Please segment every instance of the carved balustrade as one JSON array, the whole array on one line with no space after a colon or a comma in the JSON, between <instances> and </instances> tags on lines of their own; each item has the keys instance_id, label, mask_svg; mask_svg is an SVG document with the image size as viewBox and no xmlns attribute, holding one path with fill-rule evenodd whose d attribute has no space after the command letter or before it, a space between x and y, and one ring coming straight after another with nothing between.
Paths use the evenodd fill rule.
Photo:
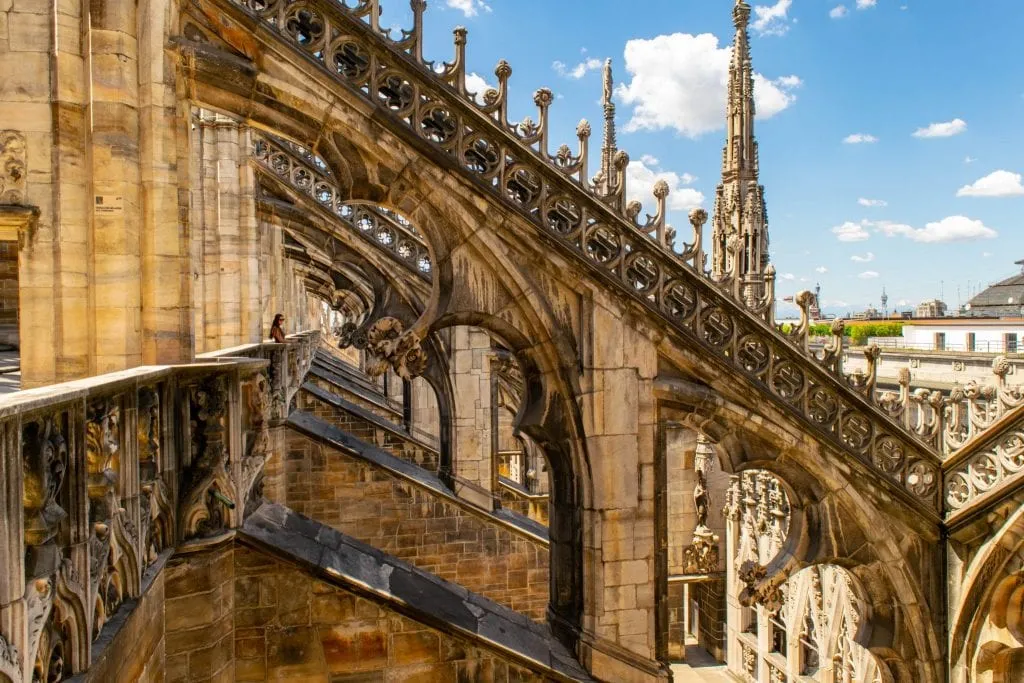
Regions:
<instances>
[{"instance_id":1,"label":"carved balustrade","mask_svg":"<svg viewBox=\"0 0 1024 683\"><path fill-rule=\"evenodd\" d=\"M206 355L189 365L145 367L11 394L0 399L0 681L58 681L90 667L94 642L123 602L138 597L172 548L229 534L261 500L260 477L270 449L270 426L287 415L275 414L275 405L288 405L283 395L302 380L287 373L306 371L319 340L318 332L291 336L287 344L258 344Z\"/></svg>"},{"instance_id":2,"label":"carved balustrade","mask_svg":"<svg viewBox=\"0 0 1024 683\"><path fill-rule=\"evenodd\" d=\"M344 225L375 247L383 250L424 279L430 281L432 268L429 250L418 231L403 217L383 207L345 203L329 169L322 159L299 145L267 134L254 132L251 156L258 169L286 184L301 194L310 196L316 203L335 216Z\"/></svg>"},{"instance_id":3,"label":"carved balustrade","mask_svg":"<svg viewBox=\"0 0 1024 683\"><path fill-rule=\"evenodd\" d=\"M503 61L497 68L498 87L483 94L482 105L465 90L465 29L456 29L454 62L437 67L423 60L419 28L425 3L413 1L416 28L395 40L379 28L379 6L376 0L361 0L355 7L325 0L216 0L239 23L262 39L284 40L341 84L390 114L391 119L430 146L452 157L464 176L539 227L542 235L572 254L597 279L642 303L680 334L706 351L709 360L739 370L826 440L878 472L911 500L934 513L939 507L939 457L931 444L879 411L868 388L852 385L841 369L841 347L816 359L807 347L807 324L790 336L777 329L773 321L774 271L768 269L766 300L750 309L742 302L731 279L713 281L706 275L701 236L707 213L699 209L691 212L692 242L679 252L673 250L665 221L666 187L657 188L657 214L640 223L638 205L598 195L596 187L586 179L589 124L581 122L577 152L563 145L553 155L549 150L547 120L553 95L546 89L537 91L538 121L508 122L506 95L511 68ZM317 187L326 187L329 178L310 161L307 185L315 196ZM628 158L620 152L616 161L623 189ZM322 195L336 214L339 207L333 190ZM277 175L293 175L294 160Z\"/></svg>"}]
</instances>

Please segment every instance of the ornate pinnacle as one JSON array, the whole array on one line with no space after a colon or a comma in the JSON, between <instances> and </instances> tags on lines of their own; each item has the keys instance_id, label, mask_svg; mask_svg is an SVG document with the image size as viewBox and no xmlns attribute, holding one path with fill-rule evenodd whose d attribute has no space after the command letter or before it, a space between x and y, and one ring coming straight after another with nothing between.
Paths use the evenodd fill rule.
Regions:
<instances>
[{"instance_id":1,"label":"ornate pinnacle","mask_svg":"<svg viewBox=\"0 0 1024 683\"><path fill-rule=\"evenodd\" d=\"M751 12L750 6L743 0L737 0L733 10L733 14L734 24L737 30L741 30L745 29L748 23Z\"/></svg>"},{"instance_id":2,"label":"ornate pinnacle","mask_svg":"<svg viewBox=\"0 0 1024 683\"><path fill-rule=\"evenodd\" d=\"M616 154L615 106L612 100L613 92L612 62L610 58L605 61L603 72L603 97L604 125L601 158L601 165L600 172L607 185L602 191L606 194L611 194L611 185L614 181L614 161Z\"/></svg>"},{"instance_id":3,"label":"ornate pinnacle","mask_svg":"<svg viewBox=\"0 0 1024 683\"><path fill-rule=\"evenodd\" d=\"M614 106L612 103L613 81L612 72L612 61L609 57L605 62L603 70L603 103L606 108L608 105Z\"/></svg>"}]
</instances>

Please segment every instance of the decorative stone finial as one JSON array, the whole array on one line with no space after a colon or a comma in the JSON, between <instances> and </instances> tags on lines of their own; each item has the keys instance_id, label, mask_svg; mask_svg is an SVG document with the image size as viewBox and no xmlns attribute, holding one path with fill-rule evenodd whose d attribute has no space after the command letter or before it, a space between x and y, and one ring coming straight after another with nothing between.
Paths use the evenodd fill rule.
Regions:
<instances>
[{"instance_id":1,"label":"decorative stone finial","mask_svg":"<svg viewBox=\"0 0 1024 683\"><path fill-rule=\"evenodd\" d=\"M746 0L737 0L733 10L733 14L734 24L737 30L745 29L748 24L751 11L751 6L744 1Z\"/></svg>"},{"instance_id":2,"label":"decorative stone finial","mask_svg":"<svg viewBox=\"0 0 1024 683\"><path fill-rule=\"evenodd\" d=\"M670 192L669 184L663 179L659 179L654 185L653 190L654 197L660 200L667 198Z\"/></svg>"}]
</instances>

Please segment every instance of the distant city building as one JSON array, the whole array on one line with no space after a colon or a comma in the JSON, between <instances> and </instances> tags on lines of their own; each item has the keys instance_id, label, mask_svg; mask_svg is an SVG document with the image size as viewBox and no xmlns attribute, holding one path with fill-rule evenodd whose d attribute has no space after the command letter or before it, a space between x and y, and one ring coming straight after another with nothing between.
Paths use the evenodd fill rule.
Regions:
<instances>
[{"instance_id":1,"label":"distant city building","mask_svg":"<svg viewBox=\"0 0 1024 683\"><path fill-rule=\"evenodd\" d=\"M1002 319L951 318L944 320L918 320L902 325L902 337L870 338L884 348L930 351L951 351L981 353L1017 353L1024 339L1024 318Z\"/></svg>"},{"instance_id":2,"label":"distant city building","mask_svg":"<svg viewBox=\"0 0 1024 683\"><path fill-rule=\"evenodd\" d=\"M863 311L857 312L853 314L853 320L875 320L880 319L883 317L881 312L876 308L870 305Z\"/></svg>"},{"instance_id":3,"label":"distant city building","mask_svg":"<svg viewBox=\"0 0 1024 683\"><path fill-rule=\"evenodd\" d=\"M916 308L914 318L938 318L945 317L947 309L947 305L939 299L932 299L920 303Z\"/></svg>"},{"instance_id":4,"label":"distant city building","mask_svg":"<svg viewBox=\"0 0 1024 683\"><path fill-rule=\"evenodd\" d=\"M967 315L979 317L1021 317L1024 313L1024 259L1014 263L1022 267L1022 272L999 282L987 288L972 298L965 307Z\"/></svg>"},{"instance_id":5,"label":"distant city building","mask_svg":"<svg viewBox=\"0 0 1024 683\"><path fill-rule=\"evenodd\" d=\"M820 297L821 289L820 283L816 283L816 285L812 302L809 308L809 315L812 320L819 320L822 318L821 305L821 301Z\"/></svg>"}]
</instances>

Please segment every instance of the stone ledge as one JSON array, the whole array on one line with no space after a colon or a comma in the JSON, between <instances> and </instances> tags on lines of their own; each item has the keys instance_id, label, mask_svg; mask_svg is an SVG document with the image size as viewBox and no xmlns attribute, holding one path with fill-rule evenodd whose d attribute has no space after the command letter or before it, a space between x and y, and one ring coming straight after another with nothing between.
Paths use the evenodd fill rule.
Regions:
<instances>
[{"instance_id":1,"label":"stone ledge","mask_svg":"<svg viewBox=\"0 0 1024 683\"><path fill-rule=\"evenodd\" d=\"M372 392L379 393L381 389L366 375L360 370L335 358L325 351L318 349L314 358L314 362L318 363L327 369L349 379L354 383Z\"/></svg>"},{"instance_id":2,"label":"stone ledge","mask_svg":"<svg viewBox=\"0 0 1024 683\"><path fill-rule=\"evenodd\" d=\"M350 456L369 462L430 491L463 509L496 522L516 532L529 536L531 540L549 544L548 528L518 513L508 510L489 511L470 504L458 497L436 476L416 465L396 457L357 438L304 411L296 410L289 415L287 422L288 426L314 439L322 441Z\"/></svg>"},{"instance_id":3,"label":"stone ledge","mask_svg":"<svg viewBox=\"0 0 1024 683\"><path fill-rule=\"evenodd\" d=\"M302 516L281 505L266 503L244 522L237 538L309 568L323 579L383 600L389 607L414 619L456 635L466 636L486 647L510 655L520 662L557 681L594 681L572 655L552 635L548 627L534 622L522 615L355 540L331 528Z\"/></svg>"},{"instance_id":4,"label":"stone ledge","mask_svg":"<svg viewBox=\"0 0 1024 683\"><path fill-rule=\"evenodd\" d=\"M383 401L379 394L372 393L345 377L327 368L322 364L314 360L309 370L308 374L345 389L356 396L401 418L401 412L395 407Z\"/></svg>"},{"instance_id":5,"label":"stone ledge","mask_svg":"<svg viewBox=\"0 0 1024 683\"><path fill-rule=\"evenodd\" d=\"M438 449L434 446L421 440L400 426L377 415L366 409L312 383L307 382L302 385L301 389L311 394L320 400L338 409L356 416L399 437L404 440L409 441L433 453L438 453Z\"/></svg>"}]
</instances>

